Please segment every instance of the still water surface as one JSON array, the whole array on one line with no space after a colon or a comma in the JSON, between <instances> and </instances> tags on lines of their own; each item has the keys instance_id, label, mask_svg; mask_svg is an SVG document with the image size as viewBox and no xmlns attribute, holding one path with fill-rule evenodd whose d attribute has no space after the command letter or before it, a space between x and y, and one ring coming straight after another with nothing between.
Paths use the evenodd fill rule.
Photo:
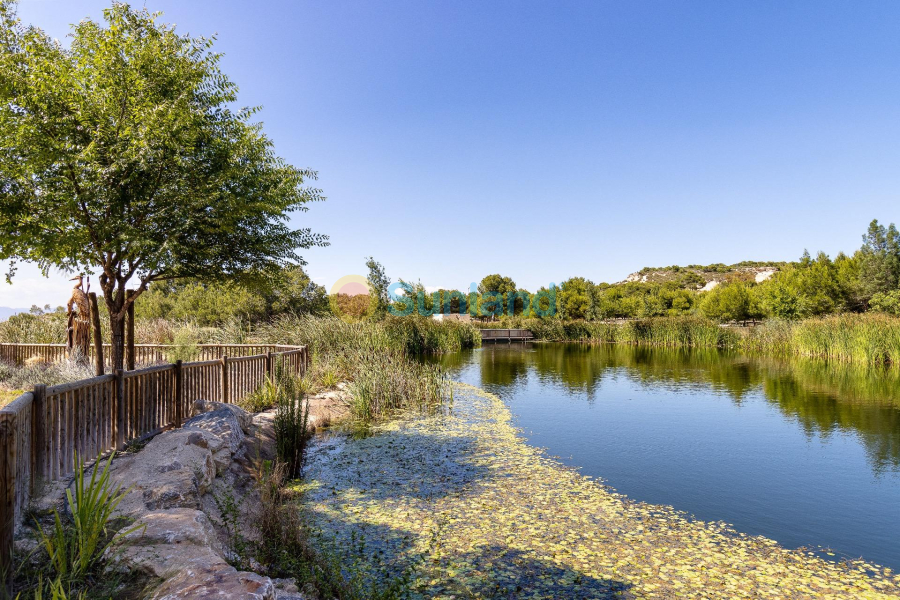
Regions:
<instances>
[{"instance_id":1,"label":"still water surface","mask_svg":"<svg viewBox=\"0 0 900 600\"><path fill-rule=\"evenodd\" d=\"M454 379L478 386L497 394L509 405L529 442L639 501L671 505L704 520L731 522L738 531L770 537L789 547L832 548L837 557L860 557L900 570L900 372L851 368L810 361L779 361L706 350L681 350L614 345L548 344L499 344L439 358Z\"/></svg>"}]
</instances>

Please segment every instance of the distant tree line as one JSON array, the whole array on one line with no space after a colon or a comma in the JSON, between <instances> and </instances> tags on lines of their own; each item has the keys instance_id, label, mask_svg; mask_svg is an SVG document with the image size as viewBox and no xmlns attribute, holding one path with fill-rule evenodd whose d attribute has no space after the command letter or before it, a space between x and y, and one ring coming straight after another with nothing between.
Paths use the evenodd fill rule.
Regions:
<instances>
[{"instance_id":1,"label":"distant tree line","mask_svg":"<svg viewBox=\"0 0 900 600\"><path fill-rule=\"evenodd\" d=\"M596 283L581 276L571 277L552 289L541 288L555 303L555 310L549 318L599 320L697 314L722 322L771 318L796 319L835 313L874 311L900 315L900 235L893 223L886 227L874 219L863 237L863 245L851 255L840 253L833 259L821 251L813 258L806 250L797 262L744 262L729 266L722 264L640 270L641 276L664 270L670 274L665 281L633 281L616 284ZM444 289L425 294L422 285L403 282L408 296L421 298L425 312L460 312L459 304L461 295L469 300L468 312L482 318L512 316L539 317L527 301L535 295L517 285L510 277L492 273L482 279L476 294ZM765 281L756 282L754 267L774 267L780 269ZM727 274L711 289L704 291L708 280L699 273Z\"/></svg>"},{"instance_id":2,"label":"distant tree line","mask_svg":"<svg viewBox=\"0 0 900 600\"><path fill-rule=\"evenodd\" d=\"M370 294L351 296L344 294L328 295L324 287L313 282L300 266L284 268L264 285L249 286L229 283L181 280L153 283L136 303L136 317L191 320L201 325L213 325L233 318L254 322L285 314L336 315L349 320L384 317L387 313L428 315L468 313L478 318L494 320L510 316L592 321L663 316L698 315L721 322L775 318L791 320L836 313L877 311L900 316L900 235L893 224L886 227L873 220L864 236L862 246L851 255L840 253L833 259L821 251L814 257L805 251L797 262L769 263L744 262L724 269L722 265L667 267L665 281L633 281L615 284L597 283L579 275L533 292L519 287L511 277L495 273L483 277L475 290L443 289L427 291L422 282L400 279L392 286L383 266L371 257L367 259ZM764 281L756 282L753 268L778 266L779 270ZM723 275L716 286L703 292L708 280L699 273ZM643 269L644 274L663 269Z\"/></svg>"}]
</instances>

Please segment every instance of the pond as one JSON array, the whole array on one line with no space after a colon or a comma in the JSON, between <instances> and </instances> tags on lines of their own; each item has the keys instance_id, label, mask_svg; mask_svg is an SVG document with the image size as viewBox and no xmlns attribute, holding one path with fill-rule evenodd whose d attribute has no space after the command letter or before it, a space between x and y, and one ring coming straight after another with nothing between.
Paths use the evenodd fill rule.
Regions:
<instances>
[{"instance_id":1,"label":"pond","mask_svg":"<svg viewBox=\"0 0 900 600\"><path fill-rule=\"evenodd\" d=\"M527 441L638 501L669 505L706 521L726 521L742 532L769 537L790 548L807 547L826 556L861 558L900 570L900 373L895 370L873 370L809 361L756 358L712 350L665 349L617 345L550 344L499 344L437 358L455 379L494 392L508 404Z\"/></svg>"}]
</instances>

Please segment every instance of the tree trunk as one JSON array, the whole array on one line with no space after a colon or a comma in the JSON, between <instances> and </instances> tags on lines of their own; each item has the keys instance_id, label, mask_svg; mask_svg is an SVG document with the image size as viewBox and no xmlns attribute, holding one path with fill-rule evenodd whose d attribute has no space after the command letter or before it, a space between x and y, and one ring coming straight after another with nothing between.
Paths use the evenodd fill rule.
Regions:
<instances>
[{"instance_id":1,"label":"tree trunk","mask_svg":"<svg viewBox=\"0 0 900 600\"><path fill-rule=\"evenodd\" d=\"M125 349L125 320L124 315L121 315L121 311L110 311L111 353L111 363L113 371L124 370Z\"/></svg>"}]
</instances>

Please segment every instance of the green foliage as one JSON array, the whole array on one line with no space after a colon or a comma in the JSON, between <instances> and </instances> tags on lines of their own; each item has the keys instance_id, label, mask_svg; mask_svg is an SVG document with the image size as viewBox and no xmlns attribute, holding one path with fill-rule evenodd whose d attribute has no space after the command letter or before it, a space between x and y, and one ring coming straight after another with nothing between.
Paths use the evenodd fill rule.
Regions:
<instances>
[{"instance_id":1,"label":"green foliage","mask_svg":"<svg viewBox=\"0 0 900 600\"><path fill-rule=\"evenodd\" d=\"M150 286L135 303L136 320L146 320L159 318L194 322L202 326L216 325L231 320L257 322L282 314L326 314L329 310L327 293L324 288L312 282L300 266L283 269L263 285L245 286L228 283L206 283L194 280L158 282Z\"/></svg>"},{"instance_id":2,"label":"green foliage","mask_svg":"<svg viewBox=\"0 0 900 600\"><path fill-rule=\"evenodd\" d=\"M537 340L556 341L577 341L597 343L622 343L646 345L701 347L736 347L741 337L733 331L719 326L713 322L702 317L658 317L617 322L595 322L581 320L545 319L507 319L502 326L529 329Z\"/></svg>"},{"instance_id":3,"label":"green foliage","mask_svg":"<svg viewBox=\"0 0 900 600\"><path fill-rule=\"evenodd\" d=\"M255 320L263 318L266 312L265 298L244 287L227 284L206 284L195 281L179 281L177 282L161 282L152 286L135 302L135 314L137 319L153 319L157 318L188 321L193 321L201 325L213 325L231 319Z\"/></svg>"},{"instance_id":4,"label":"green foliage","mask_svg":"<svg viewBox=\"0 0 900 600\"><path fill-rule=\"evenodd\" d=\"M558 315L565 319L585 319L593 317L594 313L593 308L594 303L592 298L594 285L591 281L580 277L574 277L562 282L557 294Z\"/></svg>"},{"instance_id":5,"label":"green foliage","mask_svg":"<svg viewBox=\"0 0 900 600\"><path fill-rule=\"evenodd\" d=\"M167 361L173 363L179 361L188 362L196 360L200 354L197 339L193 332L188 329L179 329L176 333L172 342L174 347L169 350L166 357Z\"/></svg>"},{"instance_id":6,"label":"green foliage","mask_svg":"<svg viewBox=\"0 0 900 600\"><path fill-rule=\"evenodd\" d=\"M879 292L873 295L870 301L870 305L873 310L890 314L896 316L900 316L900 290L895 290L888 292Z\"/></svg>"},{"instance_id":7,"label":"green foliage","mask_svg":"<svg viewBox=\"0 0 900 600\"><path fill-rule=\"evenodd\" d=\"M799 262L787 266L781 271L759 286L758 293L760 304L766 315L777 318L786 319L802 318L852 310L858 308L857 291L857 260L841 254L833 261L823 252L819 252L814 261L806 252Z\"/></svg>"},{"instance_id":8,"label":"green foliage","mask_svg":"<svg viewBox=\"0 0 900 600\"><path fill-rule=\"evenodd\" d=\"M742 349L773 354L790 354L816 357L865 365L879 365L883 364L900 365L900 319L883 314L871 313L862 315L854 314L837 315L791 322L772 320L753 330L741 343Z\"/></svg>"},{"instance_id":9,"label":"green foliage","mask_svg":"<svg viewBox=\"0 0 900 600\"><path fill-rule=\"evenodd\" d=\"M863 245L861 249L860 282L863 293L868 297L878 293L888 293L900 288L900 234L893 223L886 228L879 224L877 220L873 220L863 238Z\"/></svg>"},{"instance_id":10,"label":"green foliage","mask_svg":"<svg viewBox=\"0 0 900 600\"><path fill-rule=\"evenodd\" d=\"M701 314L707 318L718 322L739 321L744 321L761 315L754 295L749 285L738 280L730 283L722 284L705 293L699 307Z\"/></svg>"},{"instance_id":11,"label":"green foliage","mask_svg":"<svg viewBox=\"0 0 900 600\"><path fill-rule=\"evenodd\" d=\"M350 382L352 416L362 421L377 420L406 409L427 410L441 406L447 392L446 382L440 368L417 359L424 354L455 351L480 344L480 335L477 329L466 323L439 323L430 319L410 317L388 317L380 321L348 323L336 318L316 318L301 316L283 316L259 331L260 337L272 343L307 344L316 358L314 370L318 372L333 371L335 377Z\"/></svg>"},{"instance_id":12,"label":"green foliage","mask_svg":"<svg viewBox=\"0 0 900 600\"><path fill-rule=\"evenodd\" d=\"M0 165L4 208L0 215L0 259L33 261L43 268L97 272L110 317L115 367L122 368L123 320L129 304L123 290L134 277L138 295L153 281L192 276L207 281L221 279L264 279L285 264L303 264L297 249L326 244L325 237L289 227L289 216L322 197L319 190L304 187L316 172L294 168L275 155L261 125L250 120L256 109L233 111L238 89L219 68L220 55L212 51L213 39L177 35L173 26L158 23L158 15L117 2L103 13L106 26L86 18L73 26L71 46L66 48L35 27L23 27L16 19L14 3L4 0L0 7Z\"/></svg>"},{"instance_id":13,"label":"green foliage","mask_svg":"<svg viewBox=\"0 0 900 600\"><path fill-rule=\"evenodd\" d=\"M90 480L86 482L83 462L77 462L74 481L74 498L71 489L65 490L71 519L65 525L59 513L54 510L54 527L48 534L38 525L43 546L47 553L53 571L64 583L81 581L89 572L97 569L106 552L124 537L141 528L136 526L113 535L108 526L114 511L125 495L121 488L112 486L109 471L113 456L112 454L101 469L99 462L93 467Z\"/></svg>"},{"instance_id":14,"label":"green foliage","mask_svg":"<svg viewBox=\"0 0 900 600\"><path fill-rule=\"evenodd\" d=\"M55 311L41 309L34 306L29 313L20 313L9 317L6 321L0 322L0 342L7 343L63 343L66 338L66 330L67 324L65 311L61 308Z\"/></svg>"},{"instance_id":15,"label":"green foliage","mask_svg":"<svg viewBox=\"0 0 900 600\"><path fill-rule=\"evenodd\" d=\"M478 292L481 294L492 292L503 294L516 291L516 284L510 277L506 277L499 274L493 274L484 277L478 286Z\"/></svg>"},{"instance_id":16,"label":"green foliage","mask_svg":"<svg viewBox=\"0 0 900 600\"><path fill-rule=\"evenodd\" d=\"M58 577L49 583L48 597L44 594L44 586L42 574L39 574L37 585L34 590L34 600L44 600L45 596L48 600L86 600L87 594L85 590L81 590L76 597L68 593L61 577ZM23 600L20 594L15 600Z\"/></svg>"},{"instance_id":17,"label":"green foliage","mask_svg":"<svg viewBox=\"0 0 900 600\"><path fill-rule=\"evenodd\" d=\"M496 317L510 313L508 303L509 295L517 292L516 284L510 277L506 277L499 274L492 274L483 278L477 287L479 295L476 301L475 315ZM514 311L515 309L515 298L514 300Z\"/></svg>"},{"instance_id":18,"label":"green foliage","mask_svg":"<svg viewBox=\"0 0 900 600\"><path fill-rule=\"evenodd\" d=\"M386 276L384 268L381 264L375 261L373 257L368 257L366 264L369 272L367 279L369 287L369 316L376 320L383 319L387 314L390 301L388 289L390 285L390 279Z\"/></svg>"}]
</instances>

